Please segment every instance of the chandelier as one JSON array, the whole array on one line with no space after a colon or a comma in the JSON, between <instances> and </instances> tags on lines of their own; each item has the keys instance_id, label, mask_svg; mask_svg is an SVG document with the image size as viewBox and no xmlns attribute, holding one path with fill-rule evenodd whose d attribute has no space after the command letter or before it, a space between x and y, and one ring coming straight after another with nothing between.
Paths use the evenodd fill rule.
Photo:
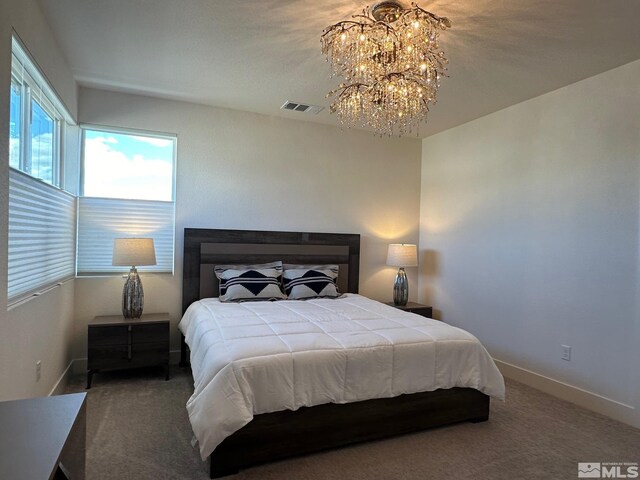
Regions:
<instances>
[{"instance_id":1,"label":"chandelier","mask_svg":"<svg viewBox=\"0 0 640 480\"><path fill-rule=\"evenodd\" d=\"M389 135L411 133L427 116L429 105L435 103L440 80L445 74L448 61L438 45L439 31L452 27L447 17L440 17L421 8L414 2L409 9L397 1L382 1L347 20L325 28L321 36L322 50L332 67L331 77L337 76L343 79L338 88L330 92L326 97L335 97L329 111L336 113L341 123L350 126L371 127L381 135Z\"/></svg>"}]
</instances>

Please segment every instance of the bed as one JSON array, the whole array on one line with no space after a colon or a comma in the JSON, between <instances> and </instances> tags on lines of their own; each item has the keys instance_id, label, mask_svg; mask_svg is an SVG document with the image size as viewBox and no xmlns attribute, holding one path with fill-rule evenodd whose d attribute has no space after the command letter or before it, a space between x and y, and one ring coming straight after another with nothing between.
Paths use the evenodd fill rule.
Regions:
<instances>
[{"instance_id":1,"label":"bed","mask_svg":"<svg viewBox=\"0 0 640 480\"><path fill-rule=\"evenodd\" d=\"M187 365L188 341L193 348L194 393L187 406L203 459L209 456L211 479L231 474L247 466L345 445L463 421L481 422L488 419L490 395L500 398L505 393L502 379L486 351L470 334L433 320L409 314L358 295L360 235L350 234L184 229L183 309L181 365ZM213 271L214 265L267 263L277 259L291 264L340 265L339 289L347 294L341 299L228 304L217 301L218 283ZM315 371L324 369L335 373L337 386L321 384L326 380ZM485 362L482 375L460 373ZM422 364L434 364L433 379L422 373ZM469 344L469 353L460 353L456 348ZM397 344L387 342L391 334L398 336ZM217 351L225 351L230 363L223 359ZM426 341L442 335L441 343ZM432 349L416 348L421 341ZM371 374L388 368L389 374ZM334 348L335 340L345 348ZM348 341L357 342L349 349ZM363 354L380 356L370 359ZM251 379L255 386L246 387ZM408 331L413 336L403 339ZM263 392L254 396L254 389Z\"/></svg>"}]
</instances>

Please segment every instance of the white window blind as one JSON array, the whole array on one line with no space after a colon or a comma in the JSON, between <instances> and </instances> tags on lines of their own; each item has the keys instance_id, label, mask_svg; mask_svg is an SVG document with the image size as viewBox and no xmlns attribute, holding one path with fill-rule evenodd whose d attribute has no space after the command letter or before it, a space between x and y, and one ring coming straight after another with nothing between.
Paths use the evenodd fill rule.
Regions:
<instances>
[{"instance_id":1,"label":"white window blind","mask_svg":"<svg viewBox=\"0 0 640 480\"><path fill-rule=\"evenodd\" d=\"M92 275L110 273L122 273L128 271L124 266L112 266L113 238L136 237L149 237L154 239L157 265L138 267L139 272L152 272L173 273L174 213L174 202L86 197L79 197L78 202L78 238L77 271L78 275Z\"/></svg>"},{"instance_id":2,"label":"white window blind","mask_svg":"<svg viewBox=\"0 0 640 480\"><path fill-rule=\"evenodd\" d=\"M10 169L9 196L8 270L8 297L9 305L19 302L53 285L74 277L75 271L76 201L74 196L14 169Z\"/></svg>"}]
</instances>

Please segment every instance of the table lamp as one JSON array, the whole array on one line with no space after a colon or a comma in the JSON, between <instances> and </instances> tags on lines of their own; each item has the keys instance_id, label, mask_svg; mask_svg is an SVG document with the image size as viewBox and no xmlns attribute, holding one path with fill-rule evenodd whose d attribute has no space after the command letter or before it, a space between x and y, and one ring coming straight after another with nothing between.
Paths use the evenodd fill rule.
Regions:
<instances>
[{"instance_id":1,"label":"table lamp","mask_svg":"<svg viewBox=\"0 0 640 480\"><path fill-rule=\"evenodd\" d=\"M124 317L128 319L136 319L141 317L144 304L144 294L142 284L139 276L137 272L136 266L141 266L156 265L154 242L152 238L115 238L114 243L112 265L117 266L130 266L131 268L123 288L122 305L122 312Z\"/></svg>"},{"instance_id":2,"label":"table lamp","mask_svg":"<svg viewBox=\"0 0 640 480\"><path fill-rule=\"evenodd\" d=\"M400 267L395 278L393 294L394 305L403 306L407 304L408 300L408 294L409 290L408 281L404 268L407 267L414 267L418 265L417 260L417 246L413 244L390 244L388 248L387 265Z\"/></svg>"}]
</instances>

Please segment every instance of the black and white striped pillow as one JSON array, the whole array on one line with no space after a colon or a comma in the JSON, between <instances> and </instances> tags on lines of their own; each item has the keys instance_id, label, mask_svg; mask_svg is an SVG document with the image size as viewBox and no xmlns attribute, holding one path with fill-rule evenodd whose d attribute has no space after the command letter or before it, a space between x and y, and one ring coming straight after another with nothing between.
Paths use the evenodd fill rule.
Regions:
<instances>
[{"instance_id":1,"label":"black and white striped pillow","mask_svg":"<svg viewBox=\"0 0 640 480\"><path fill-rule=\"evenodd\" d=\"M336 286L339 270L339 265L292 265L284 264L283 283L285 292L289 299L296 300L315 298L335 298L340 296Z\"/></svg>"},{"instance_id":2,"label":"black and white striped pillow","mask_svg":"<svg viewBox=\"0 0 640 480\"><path fill-rule=\"evenodd\" d=\"M266 300L275 300L287 298L281 290L281 279L283 271L282 261L264 264L252 265L217 265L214 269L215 274L219 280L219 301L224 302L232 302Z\"/></svg>"}]
</instances>

